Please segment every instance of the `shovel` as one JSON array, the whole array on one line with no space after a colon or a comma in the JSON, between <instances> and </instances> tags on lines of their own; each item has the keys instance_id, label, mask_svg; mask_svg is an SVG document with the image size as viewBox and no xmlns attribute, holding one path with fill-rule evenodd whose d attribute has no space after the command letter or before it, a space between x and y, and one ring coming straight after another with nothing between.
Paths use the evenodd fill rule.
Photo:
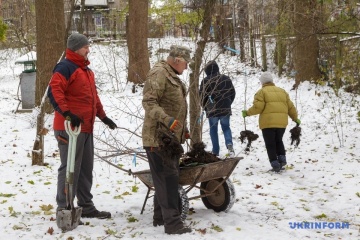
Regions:
<instances>
[{"instance_id":1,"label":"shovel","mask_svg":"<svg viewBox=\"0 0 360 240\"><path fill-rule=\"evenodd\" d=\"M64 120L65 129L69 137L68 148L67 162L66 175L65 189L66 197L66 209L60 209L57 213L57 225L63 232L70 231L74 229L79 225L82 212L82 207L74 207L74 197L73 186L74 178L75 158L77 138L81 130L81 125L78 127L76 127L72 130L70 121Z\"/></svg>"}]
</instances>

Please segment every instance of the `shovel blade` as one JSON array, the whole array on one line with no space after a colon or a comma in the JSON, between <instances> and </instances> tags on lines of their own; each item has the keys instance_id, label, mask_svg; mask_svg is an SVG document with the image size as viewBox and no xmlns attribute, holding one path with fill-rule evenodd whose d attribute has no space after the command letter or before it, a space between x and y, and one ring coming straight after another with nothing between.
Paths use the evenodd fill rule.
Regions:
<instances>
[{"instance_id":1,"label":"shovel blade","mask_svg":"<svg viewBox=\"0 0 360 240\"><path fill-rule=\"evenodd\" d=\"M79 225L82 212L82 208L80 207L76 207L70 210L64 209L62 209L57 211L57 214L56 219L57 225L63 232L70 231L74 229Z\"/></svg>"}]
</instances>

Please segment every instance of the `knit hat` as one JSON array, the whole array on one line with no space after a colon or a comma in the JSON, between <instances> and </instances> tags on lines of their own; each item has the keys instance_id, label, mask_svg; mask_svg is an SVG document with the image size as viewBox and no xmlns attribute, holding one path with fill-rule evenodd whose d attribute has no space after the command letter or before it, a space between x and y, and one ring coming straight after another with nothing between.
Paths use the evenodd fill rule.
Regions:
<instances>
[{"instance_id":1,"label":"knit hat","mask_svg":"<svg viewBox=\"0 0 360 240\"><path fill-rule=\"evenodd\" d=\"M271 73L267 72L264 72L260 77L259 81L260 79L261 84L270 83L268 82L273 82L273 79Z\"/></svg>"},{"instance_id":2,"label":"knit hat","mask_svg":"<svg viewBox=\"0 0 360 240\"><path fill-rule=\"evenodd\" d=\"M182 58L189 63L193 61L190 56L191 50L185 46L173 45L170 47L170 51L169 56L174 57L178 57Z\"/></svg>"},{"instance_id":3,"label":"knit hat","mask_svg":"<svg viewBox=\"0 0 360 240\"><path fill-rule=\"evenodd\" d=\"M88 38L82 34L77 33L73 33L68 37L67 44L67 48L68 48L73 51L76 51L89 44Z\"/></svg>"}]
</instances>

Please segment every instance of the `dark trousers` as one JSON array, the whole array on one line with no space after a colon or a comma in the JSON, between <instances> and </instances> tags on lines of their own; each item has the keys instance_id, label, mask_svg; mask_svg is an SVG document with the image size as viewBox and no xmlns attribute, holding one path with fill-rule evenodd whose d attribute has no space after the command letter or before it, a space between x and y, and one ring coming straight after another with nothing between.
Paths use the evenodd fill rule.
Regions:
<instances>
[{"instance_id":1,"label":"dark trousers","mask_svg":"<svg viewBox=\"0 0 360 240\"><path fill-rule=\"evenodd\" d=\"M91 192L93 177L92 173L93 169L94 159L94 152L93 135L89 133L80 133L77 138L76 152L75 157L75 161L73 191L76 195L78 201L77 205L83 208L82 212L86 214L96 210L92 200L93 196ZM58 175L57 194L56 199L58 208L66 208L65 179L66 181L67 153L68 155L68 144L61 139L68 141L69 137L66 131L55 131L55 137L57 140L60 154L61 164L58 170Z\"/></svg>"},{"instance_id":2,"label":"dark trousers","mask_svg":"<svg viewBox=\"0 0 360 240\"><path fill-rule=\"evenodd\" d=\"M179 159L167 159L168 163L170 160L173 164L164 164L162 157L158 153L158 149L152 150L149 148L145 148L147 155L155 189L154 200L154 213L153 220L164 220L164 225L165 229L169 231L176 230L183 227L183 224L180 218L179 208L179 195L178 191L179 179Z\"/></svg>"},{"instance_id":3,"label":"dark trousers","mask_svg":"<svg viewBox=\"0 0 360 240\"><path fill-rule=\"evenodd\" d=\"M270 162L276 160L278 155L285 155L285 150L284 145L282 139L285 132L285 128L264 128L266 129L262 129L263 138L265 143L266 148L269 159Z\"/></svg>"}]
</instances>

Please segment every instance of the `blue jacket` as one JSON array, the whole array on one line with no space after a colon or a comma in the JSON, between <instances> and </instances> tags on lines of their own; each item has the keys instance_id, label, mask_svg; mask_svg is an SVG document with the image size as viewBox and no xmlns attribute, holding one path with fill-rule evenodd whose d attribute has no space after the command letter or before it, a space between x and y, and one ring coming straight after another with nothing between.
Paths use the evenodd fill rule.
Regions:
<instances>
[{"instance_id":1,"label":"blue jacket","mask_svg":"<svg viewBox=\"0 0 360 240\"><path fill-rule=\"evenodd\" d=\"M233 85L231 79L227 76L219 73L219 67L215 61L211 61L211 62L207 64L205 68L205 72L207 76L203 79L200 85L200 92L201 106L205 109L207 117L219 117L224 116L231 115L231 105L235 98L236 93Z\"/></svg>"}]
</instances>

